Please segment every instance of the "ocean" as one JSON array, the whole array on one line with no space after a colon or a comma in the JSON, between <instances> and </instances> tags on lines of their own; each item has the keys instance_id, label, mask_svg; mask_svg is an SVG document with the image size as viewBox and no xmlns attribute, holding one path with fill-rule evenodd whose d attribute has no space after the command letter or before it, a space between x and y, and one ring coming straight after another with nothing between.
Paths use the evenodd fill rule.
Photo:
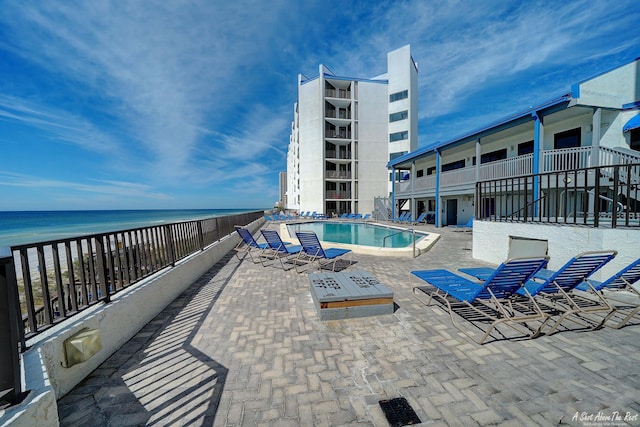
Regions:
<instances>
[{"instance_id":1,"label":"ocean","mask_svg":"<svg viewBox=\"0 0 640 427\"><path fill-rule=\"evenodd\" d=\"M13 246L67 238L82 235L135 228L152 225L216 217L260 210L264 209L176 209L174 210L102 210L80 211L0 211L0 246Z\"/></svg>"}]
</instances>

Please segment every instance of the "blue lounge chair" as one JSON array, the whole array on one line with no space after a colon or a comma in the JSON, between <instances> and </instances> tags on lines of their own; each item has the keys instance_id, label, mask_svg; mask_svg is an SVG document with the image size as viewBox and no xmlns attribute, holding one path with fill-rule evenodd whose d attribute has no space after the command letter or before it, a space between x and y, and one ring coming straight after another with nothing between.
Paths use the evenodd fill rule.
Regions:
<instances>
[{"instance_id":1,"label":"blue lounge chair","mask_svg":"<svg viewBox=\"0 0 640 427\"><path fill-rule=\"evenodd\" d=\"M473 229L473 225L474 217L472 216L466 224L462 225L450 225L446 227L449 228L453 230L454 231L472 231Z\"/></svg>"},{"instance_id":2,"label":"blue lounge chair","mask_svg":"<svg viewBox=\"0 0 640 427\"><path fill-rule=\"evenodd\" d=\"M415 225L420 224L424 222L427 214L428 213L424 212L419 215L419 216L416 220L412 222Z\"/></svg>"},{"instance_id":3,"label":"blue lounge chair","mask_svg":"<svg viewBox=\"0 0 640 427\"><path fill-rule=\"evenodd\" d=\"M412 224L414 222L414 218L413 215L409 214L404 219L399 222L403 223Z\"/></svg>"},{"instance_id":4,"label":"blue lounge chair","mask_svg":"<svg viewBox=\"0 0 640 427\"><path fill-rule=\"evenodd\" d=\"M423 287L413 287L413 294L424 303L418 295L427 294L429 298L425 305L430 305L433 299L437 299L443 302L446 306L454 326L480 344L484 343L497 326L504 324L532 339L538 336L549 319L549 315L545 314L531 297L524 303L529 307L527 312L516 311L514 307L514 301L521 305L521 299L516 293L530 278L547 264L549 257L535 257L531 258L515 258L507 260L502 264L482 283L475 282L447 270L434 270L414 271L410 273L410 285L412 276L417 277L436 288L430 292ZM457 312L482 322L490 321L491 323L479 340L469 333L468 328L461 328L456 322L453 314ZM530 322L540 322L539 326L534 328L530 327Z\"/></svg>"},{"instance_id":5,"label":"blue lounge chair","mask_svg":"<svg viewBox=\"0 0 640 427\"><path fill-rule=\"evenodd\" d=\"M368 213L364 215L362 219L363 220L367 220L372 216L370 215L372 214Z\"/></svg>"},{"instance_id":6,"label":"blue lounge chair","mask_svg":"<svg viewBox=\"0 0 640 427\"><path fill-rule=\"evenodd\" d=\"M358 213L356 213L354 217L354 219L359 220L357 219L362 219L363 215L362 217L362 214Z\"/></svg>"},{"instance_id":7,"label":"blue lounge chair","mask_svg":"<svg viewBox=\"0 0 640 427\"><path fill-rule=\"evenodd\" d=\"M295 260L296 270L299 274L298 264L301 263L311 264L317 261L319 270L323 267L322 260L327 260L328 262L324 265L328 265L333 259L332 271L335 271L336 261L342 256L348 253L350 254L349 266L352 264L352 251L348 249L330 248L323 249L317 236L314 232L307 232L301 231L296 233L296 235L303 249L303 250L299 252Z\"/></svg>"},{"instance_id":8,"label":"blue lounge chair","mask_svg":"<svg viewBox=\"0 0 640 427\"><path fill-rule=\"evenodd\" d=\"M248 254L253 262L257 264L260 260L256 261L251 253L256 250L262 252L268 245L265 243L257 243L250 231L247 229L239 226L235 226L236 232L240 235L242 239L239 243L234 249L236 252L236 257L240 260L242 259L238 253L243 253Z\"/></svg>"},{"instance_id":9,"label":"blue lounge chair","mask_svg":"<svg viewBox=\"0 0 640 427\"><path fill-rule=\"evenodd\" d=\"M410 214L410 212L404 212L398 217L393 221L397 222L403 222Z\"/></svg>"},{"instance_id":10,"label":"blue lounge chair","mask_svg":"<svg viewBox=\"0 0 640 427\"><path fill-rule=\"evenodd\" d=\"M613 313L614 309L605 299L600 296L595 300L581 296L572 291L617 255L617 251L595 251L581 253L571 259L557 271L547 270L541 270L535 274L535 280L529 280L517 294L531 296L554 314L559 315L547 333L552 335L567 318L578 323L585 324L592 329L596 329L602 326ZM483 267L478 269L470 268L460 269L461 272L483 279L491 270ZM593 320L592 314L603 315L600 320ZM585 318L586 314L591 318Z\"/></svg>"},{"instance_id":11,"label":"blue lounge chair","mask_svg":"<svg viewBox=\"0 0 640 427\"><path fill-rule=\"evenodd\" d=\"M291 256L299 253L303 248L299 245L291 245L282 241L277 231L271 230L260 230L267 243L267 247L264 248L261 255L261 261L263 266L265 266L265 260L270 259L272 260L279 259L284 271L294 267L286 268L283 260L289 260Z\"/></svg>"},{"instance_id":12,"label":"blue lounge chair","mask_svg":"<svg viewBox=\"0 0 640 427\"><path fill-rule=\"evenodd\" d=\"M598 293L610 303L614 309L614 313L609 318L610 323L614 323L613 328L618 329L628 324L631 319L638 315L640 311L640 291L632 285L640 280L640 257L633 262L606 280L602 282L589 279L577 286L576 288L582 291Z\"/></svg>"},{"instance_id":13,"label":"blue lounge chair","mask_svg":"<svg viewBox=\"0 0 640 427\"><path fill-rule=\"evenodd\" d=\"M340 219L347 219L348 215L348 213L343 213L340 217Z\"/></svg>"}]
</instances>

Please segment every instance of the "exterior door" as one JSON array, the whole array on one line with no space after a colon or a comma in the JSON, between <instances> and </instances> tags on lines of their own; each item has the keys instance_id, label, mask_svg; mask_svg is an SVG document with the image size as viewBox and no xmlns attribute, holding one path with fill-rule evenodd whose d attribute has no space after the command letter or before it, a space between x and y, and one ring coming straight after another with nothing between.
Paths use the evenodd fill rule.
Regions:
<instances>
[{"instance_id":1,"label":"exterior door","mask_svg":"<svg viewBox=\"0 0 640 427\"><path fill-rule=\"evenodd\" d=\"M445 225L456 225L457 223L457 199L448 199L447 202L447 224Z\"/></svg>"}]
</instances>

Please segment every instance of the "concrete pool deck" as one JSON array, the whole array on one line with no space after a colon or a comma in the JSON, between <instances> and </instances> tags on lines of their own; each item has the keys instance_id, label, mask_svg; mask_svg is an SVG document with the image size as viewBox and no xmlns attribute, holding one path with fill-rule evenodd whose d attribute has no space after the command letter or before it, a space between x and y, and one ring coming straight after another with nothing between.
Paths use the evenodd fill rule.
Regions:
<instances>
[{"instance_id":1,"label":"concrete pool deck","mask_svg":"<svg viewBox=\"0 0 640 427\"><path fill-rule=\"evenodd\" d=\"M381 257L354 253L354 265L347 270L366 270L394 291L395 310L393 314L333 321L319 320L310 295L308 275L252 263L247 257L240 261L231 254L220 261L135 336L58 403L61 426L111 425L300 426L389 426L378 401L404 396L425 426L640 425L640 324L617 330L607 328L595 331L566 330L531 340L498 340L479 346L455 329L445 311L438 304L426 307L413 297L407 276L411 270L487 266L471 257L471 235L422 225L422 230L441 234L440 241L421 257ZM628 421L594 423L595 418L616 415Z\"/></svg>"},{"instance_id":2,"label":"concrete pool deck","mask_svg":"<svg viewBox=\"0 0 640 427\"><path fill-rule=\"evenodd\" d=\"M421 255L427 253L432 246L439 240L440 234L433 232L428 232L426 236L420 238L416 241L415 248L415 252L413 245L401 248L378 247L341 243L326 241L321 241L322 247L332 247L351 250L355 253L368 255L398 257L412 257ZM419 233L425 233L424 229L425 225L419 225L403 226L399 224L391 223L374 222L370 221L365 224L374 225L400 231L414 230ZM293 244L299 244L295 235L291 236L286 223L280 223L276 225L283 241L287 241ZM344 220L340 222L346 223L350 222L357 223L363 223L358 221ZM265 228L274 226L267 223ZM299 223L304 224L304 222Z\"/></svg>"}]
</instances>

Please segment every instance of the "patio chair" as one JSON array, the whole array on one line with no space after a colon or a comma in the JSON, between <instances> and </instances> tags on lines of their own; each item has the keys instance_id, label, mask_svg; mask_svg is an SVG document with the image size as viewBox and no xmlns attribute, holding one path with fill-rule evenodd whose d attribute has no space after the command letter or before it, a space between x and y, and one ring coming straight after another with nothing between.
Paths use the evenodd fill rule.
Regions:
<instances>
[{"instance_id":1,"label":"patio chair","mask_svg":"<svg viewBox=\"0 0 640 427\"><path fill-rule=\"evenodd\" d=\"M424 212L420 214L418 218L414 221L411 223L415 225L420 224L425 222L425 219L427 214L428 213Z\"/></svg>"},{"instance_id":2,"label":"patio chair","mask_svg":"<svg viewBox=\"0 0 640 427\"><path fill-rule=\"evenodd\" d=\"M404 219L400 221L401 223L412 224L414 223L414 219L413 215L409 214Z\"/></svg>"},{"instance_id":3,"label":"patio chair","mask_svg":"<svg viewBox=\"0 0 640 427\"><path fill-rule=\"evenodd\" d=\"M548 315L542 311L535 301L529 295L528 300L531 310L525 313L515 308L513 302L522 300L516 293L530 278L547 264L549 257L534 257L530 258L513 258L504 262L482 283L475 282L447 270L433 270L411 271L409 278L415 276L436 288L430 292L423 287L413 287L413 293L420 301L425 302L417 295L426 294L429 298L425 305L430 305L433 299L438 299L445 304L454 326L479 344L484 343L496 327L503 324L531 338L538 336L549 319ZM491 322L486 330L479 340L474 337L467 328L461 327L455 320L454 313L460 313L462 317L481 322ZM541 322L537 327L531 327L530 322Z\"/></svg>"},{"instance_id":4,"label":"patio chair","mask_svg":"<svg viewBox=\"0 0 640 427\"><path fill-rule=\"evenodd\" d=\"M474 217L472 216L466 224L462 225L450 225L446 227L449 228L453 230L454 231L472 231L473 229L473 225Z\"/></svg>"},{"instance_id":5,"label":"patio chair","mask_svg":"<svg viewBox=\"0 0 640 427\"><path fill-rule=\"evenodd\" d=\"M370 213L366 213L362 218L363 221L368 220L370 217L371 219L371 215Z\"/></svg>"},{"instance_id":6,"label":"patio chair","mask_svg":"<svg viewBox=\"0 0 640 427\"><path fill-rule=\"evenodd\" d=\"M267 247L268 247L267 243L257 243L250 231L247 229L239 226L235 226L235 231L243 238L239 243L234 249L236 252L236 257L241 260L239 253L244 253L248 254L253 262L257 264L260 260L256 261L251 253L255 250L259 250L261 252Z\"/></svg>"},{"instance_id":7,"label":"patio chair","mask_svg":"<svg viewBox=\"0 0 640 427\"><path fill-rule=\"evenodd\" d=\"M598 329L606 322L613 313L614 309L604 298L598 294L596 299L586 298L572 291L594 273L616 256L617 251L593 251L579 254L571 259L557 271L547 270L541 270L535 274L535 280L529 280L517 294L532 296L537 301L560 317L554 322L547 334L553 334L564 321L569 318L577 323L586 324L593 329ZM491 269L482 268L465 268L458 271L481 279L485 278ZM602 314L601 320L594 320L592 315Z\"/></svg>"},{"instance_id":8,"label":"patio chair","mask_svg":"<svg viewBox=\"0 0 640 427\"><path fill-rule=\"evenodd\" d=\"M295 260L296 272L300 273L301 272L298 268L298 264L301 263L311 264L317 261L319 270L323 268L322 260L327 260L326 266L333 261L332 271L335 271L336 261L342 256L348 253L350 254L349 265L352 265L352 251L348 249L332 248L323 248L317 236L314 232L310 232L298 231L296 235L303 249L302 251L298 252L298 255Z\"/></svg>"},{"instance_id":9,"label":"patio chair","mask_svg":"<svg viewBox=\"0 0 640 427\"><path fill-rule=\"evenodd\" d=\"M614 313L609 318L610 323L616 322L611 328L619 329L628 324L630 320L640 312L640 291L632 285L640 280L640 258L639 258L606 280L602 282L589 279L575 287L581 291L598 293L608 301L614 309Z\"/></svg>"},{"instance_id":10,"label":"patio chair","mask_svg":"<svg viewBox=\"0 0 640 427\"><path fill-rule=\"evenodd\" d=\"M395 222L403 222L410 214L410 212L405 212L400 215L400 216L393 220Z\"/></svg>"},{"instance_id":11,"label":"patio chair","mask_svg":"<svg viewBox=\"0 0 640 427\"><path fill-rule=\"evenodd\" d=\"M340 219L347 219L348 215L348 213L342 213L344 214L340 215Z\"/></svg>"},{"instance_id":12,"label":"patio chair","mask_svg":"<svg viewBox=\"0 0 640 427\"><path fill-rule=\"evenodd\" d=\"M289 260L292 255L297 255L302 250L302 246L298 245L291 245L282 241L280 236L277 231L271 230L260 230L267 243L267 247L264 248L261 257L262 266L266 266L265 260L269 258L275 261L276 257L280 262L284 271L286 271L294 267L286 268L283 260Z\"/></svg>"}]
</instances>

